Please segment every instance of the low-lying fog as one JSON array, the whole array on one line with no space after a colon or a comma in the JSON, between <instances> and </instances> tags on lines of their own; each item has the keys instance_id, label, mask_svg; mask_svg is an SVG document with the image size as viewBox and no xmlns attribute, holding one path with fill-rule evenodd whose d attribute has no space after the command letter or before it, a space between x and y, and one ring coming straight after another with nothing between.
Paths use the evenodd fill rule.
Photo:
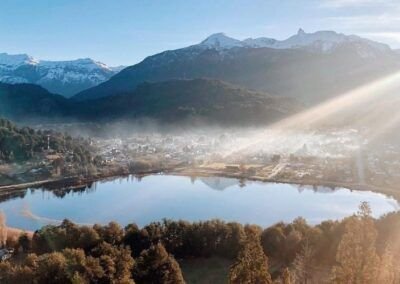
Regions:
<instances>
[{"instance_id":1,"label":"low-lying fog","mask_svg":"<svg viewBox=\"0 0 400 284\"><path fill-rule=\"evenodd\" d=\"M82 123L47 125L35 126L39 128L51 128L77 136L90 138L98 155L102 156L106 162L129 165L133 162L144 161L160 169L184 167L192 169L194 174L203 171L219 175L222 170L254 176L285 181L326 183L330 182L396 188L400 178L400 140L399 129L400 121L398 92L400 81L400 72L394 74L355 89L330 100L287 118L264 127L237 127L207 126L200 124L187 124L183 126L160 124L147 120L136 122L122 122L106 124Z\"/></svg>"}]
</instances>

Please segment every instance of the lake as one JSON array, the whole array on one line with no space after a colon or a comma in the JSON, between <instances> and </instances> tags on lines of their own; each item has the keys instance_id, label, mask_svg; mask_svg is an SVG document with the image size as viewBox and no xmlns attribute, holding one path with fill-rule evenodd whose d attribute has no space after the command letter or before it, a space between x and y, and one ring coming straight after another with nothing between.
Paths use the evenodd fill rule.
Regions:
<instances>
[{"instance_id":1,"label":"lake","mask_svg":"<svg viewBox=\"0 0 400 284\"><path fill-rule=\"evenodd\" d=\"M95 182L90 188L72 191L51 191L43 189L29 189L18 196L1 199L0 208L6 215L8 226L31 230L37 229L47 224L58 224L64 217L80 224L104 224L114 220L123 225L134 222L141 226L164 218L196 221L217 218L227 221L256 224L266 227L280 221L289 222L300 215L313 225L328 219L340 219L355 213L360 202L365 201L369 202L375 217L400 209L396 200L383 194L365 191L353 191L343 188L316 187L240 180L228 178L210 177L193 178L180 176L153 175L139 179L132 176L125 178Z\"/></svg>"}]
</instances>

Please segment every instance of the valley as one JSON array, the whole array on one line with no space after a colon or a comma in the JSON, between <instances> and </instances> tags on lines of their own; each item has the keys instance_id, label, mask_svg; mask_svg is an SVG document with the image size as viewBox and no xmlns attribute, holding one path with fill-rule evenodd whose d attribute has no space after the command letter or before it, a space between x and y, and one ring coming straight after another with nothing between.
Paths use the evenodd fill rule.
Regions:
<instances>
[{"instance_id":1,"label":"valley","mask_svg":"<svg viewBox=\"0 0 400 284\"><path fill-rule=\"evenodd\" d=\"M397 144L386 143L383 151L371 144L356 129L323 131L282 133L266 132L261 151L253 151L246 148L240 149L241 145L246 145L265 130L261 129L248 130L238 129L230 130L216 128L208 130L168 132L145 132L118 138L101 138L91 137L86 143L90 143L91 162L78 171L74 166L70 151L65 153L50 149L44 154L21 164L2 163L2 189L5 196L14 188L21 188L34 186L63 187L83 187L91 182L115 176L144 175L155 173L166 173L193 177L200 176L216 176L270 182L276 182L333 187L344 187L352 189L380 192L399 199L400 193L397 189L399 178L396 173L400 164L400 149ZM72 127L63 125L57 129ZM50 134L49 142L54 138Z\"/></svg>"},{"instance_id":2,"label":"valley","mask_svg":"<svg viewBox=\"0 0 400 284\"><path fill-rule=\"evenodd\" d=\"M311 32L299 31L284 39L265 37L238 39L217 32L200 41L186 41L177 48L159 50L132 65L113 67L89 58L66 60L39 60L25 54L0 53L0 283L42 284L55 283L101 284L168 283L290 284L319 283L352 284L399 283L400 174L400 53L389 45L359 36L326 30ZM91 39L97 50L134 35L122 32L117 38L100 37ZM115 19L107 14L103 21L111 25ZM127 45L118 57L132 52ZM136 44L143 49L147 44L140 40Z\"/></svg>"}]
</instances>

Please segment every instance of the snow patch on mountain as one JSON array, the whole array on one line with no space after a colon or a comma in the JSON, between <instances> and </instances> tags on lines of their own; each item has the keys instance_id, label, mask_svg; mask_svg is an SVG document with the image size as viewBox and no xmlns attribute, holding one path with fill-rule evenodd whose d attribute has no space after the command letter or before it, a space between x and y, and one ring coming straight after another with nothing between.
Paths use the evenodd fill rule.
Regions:
<instances>
[{"instance_id":1,"label":"snow patch on mountain","mask_svg":"<svg viewBox=\"0 0 400 284\"><path fill-rule=\"evenodd\" d=\"M10 68L19 66L25 64L29 64L33 65L38 63L38 61L26 54L20 54L12 55L5 53L0 53L0 64L1 66Z\"/></svg>"},{"instance_id":2,"label":"snow patch on mountain","mask_svg":"<svg viewBox=\"0 0 400 284\"><path fill-rule=\"evenodd\" d=\"M8 75L1 76L0 74L0 82L11 84L19 84L24 83L28 83L30 82L26 79L22 77L14 76L6 76Z\"/></svg>"},{"instance_id":3,"label":"snow patch on mountain","mask_svg":"<svg viewBox=\"0 0 400 284\"><path fill-rule=\"evenodd\" d=\"M235 47L243 47L244 43L241 41L227 36L223 33L217 33L210 36L200 43L200 45L205 47L212 48L217 50L228 49Z\"/></svg>"},{"instance_id":4,"label":"snow patch on mountain","mask_svg":"<svg viewBox=\"0 0 400 284\"><path fill-rule=\"evenodd\" d=\"M22 65L34 65L39 67L48 68L60 67L64 68L67 67L76 68L80 68L92 71L97 69L112 70L112 68L103 63L94 60L89 58L78 59L74 60L66 61L54 61L38 60L28 55L24 54L14 54L16 55L5 53L0 53L0 66L6 66L9 68L16 68Z\"/></svg>"},{"instance_id":5,"label":"snow patch on mountain","mask_svg":"<svg viewBox=\"0 0 400 284\"><path fill-rule=\"evenodd\" d=\"M246 38L248 39L243 40L243 42L245 46L255 48L270 47L276 44L277 40L272 38L261 37L259 38L254 38L256 39L250 38Z\"/></svg>"},{"instance_id":6,"label":"snow patch on mountain","mask_svg":"<svg viewBox=\"0 0 400 284\"><path fill-rule=\"evenodd\" d=\"M121 70L124 66L114 67L110 67L103 63L87 58L65 61L54 61L38 60L26 54L21 54L13 55L5 53L0 53L0 82L11 83L31 83L38 84L52 91L68 96L87 88L97 85L107 80L112 76Z\"/></svg>"},{"instance_id":7,"label":"snow patch on mountain","mask_svg":"<svg viewBox=\"0 0 400 284\"><path fill-rule=\"evenodd\" d=\"M126 68L128 66L121 65L119 66L109 67L110 69L111 70L116 73L117 73Z\"/></svg>"},{"instance_id":8,"label":"snow patch on mountain","mask_svg":"<svg viewBox=\"0 0 400 284\"><path fill-rule=\"evenodd\" d=\"M276 43L276 48L293 48L312 47L320 50L324 52L329 52L341 45L346 44L354 44L358 45L363 44L370 47L378 50L382 52L391 50L388 45L376 42L353 35L346 35L341 33L337 33L333 31L318 31L314 33L306 33L301 29L299 29L298 33L292 36L285 40Z\"/></svg>"},{"instance_id":9,"label":"snow patch on mountain","mask_svg":"<svg viewBox=\"0 0 400 284\"><path fill-rule=\"evenodd\" d=\"M384 52L391 51L391 49L388 45L359 37L354 35L346 35L341 33L337 33L333 31L319 31L312 33L306 33L303 29L299 29L296 34L284 40L278 40L271 38L262 37L258 38L248 38L242 41L229 37L222 33L213 34L199 44L198 46L215 49L220 51L230 49L236 47L261 48L288 49L298 49L300 48L327 53L331 52L337 48L346 44L355 46L358 50L360 56L365 57L374 56L374 52Z\"/></svg>"}]
</instances>

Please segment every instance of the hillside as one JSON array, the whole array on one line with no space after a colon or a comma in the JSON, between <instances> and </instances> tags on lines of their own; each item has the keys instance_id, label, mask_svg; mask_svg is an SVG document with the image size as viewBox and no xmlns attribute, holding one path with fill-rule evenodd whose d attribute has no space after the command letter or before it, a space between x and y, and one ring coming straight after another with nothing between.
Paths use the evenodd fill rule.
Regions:
<instances>
[{"instance_id":1,"label":"hillside","mask_svg":"<svg viewBox=\"0 0 400 284\"><path fill-rule=\"evenodd\" d=\"M92 120L101 114L101 119L107 119L122 118L126 119L149 118L164 122L179 122L187 120L193 120L212 123L231 124L265 124L287 116L301 108L293 99L272 97L264 93L251 91L216 80L204 79L196 79L192 80L174 80L156 83L142 83L134 91L120 95L96 100L83 102L85 110L80 111L79 117Z\"/></svg>"},{"instance_id":2,"label":"hillside","mask_svg":"<svg viewBox=\"0 0 400 284\"><path fill-rule=\"evenodd\" d=\"M51 131L36 131L27 127L19 127L7 120L0 118L0 162L21 162L35 158L37 159L39 155L45 155L48 147L60 155L62 154L73 153L70 158L72 162L74 161L82 163L91 162L92 157L89 150L89 146L87 142L83 140L77 139L58 133Z\"/></svg>"},{"instance_id":3,"label":"hillside","mask_svg":"<svg viewBox=\"0 0 400 284\"><path fill-rule=\"evenodd\" d=\"M31 84L10 84L0 83L0 115L7 118L20 121L32 119L41 119L46 118L46 120L50 120L62 117L62 116L67 115L72 105L67 99L59 95L52 94L42 87Z\"/></svg>"},{"instance_id":4,"label":"hillside","mask_svg":"<svg viewBox=\"0 0 400 284\"><path fill-rule=\"evenodd\" d=\"M66 99L58 95L51 94L39 86L24 84L11 85L7 84L0 84L0 99L3 103L0 107L0 115L18 121L34 120L39 121L52 121L65 122L78 120L83 121L105 121L149 119L165 123L175 123L199 121L208 123L237 125L250 124L267 124L287 116L297 111L302 107L292 99L274 97L264 93L251 91L216 80L206 79L196 79L192 80L174 80L156 83L142 83L134 90L116 96L80 102Z\"/></svg>"},{"instance_id":5,"label":"hillside","mask_svg":"<svg viewBox=\"0 0 400 284\"><path fill-rule=\"evenodd\" d=\"M73 97L76 100L85 100L114 95L130 91L140 84L147 81L152 82L163 81L175 79L214 78L247 88L282 96L291 97L309 103L316 103L328 99L345 91L364 84L376 78L382 77L395 71L400 67L400 56L386 45L353 36L348 36L327 31L308 34L301 30L297 34L284 41L278 41L266 38L252 39L241 41L230 38L222 34L213 35L199 44L180 49L167 51L148 57L138 64L128 67L105 82L97 86L82 92Z\"/></svg>"}]
</instances>

